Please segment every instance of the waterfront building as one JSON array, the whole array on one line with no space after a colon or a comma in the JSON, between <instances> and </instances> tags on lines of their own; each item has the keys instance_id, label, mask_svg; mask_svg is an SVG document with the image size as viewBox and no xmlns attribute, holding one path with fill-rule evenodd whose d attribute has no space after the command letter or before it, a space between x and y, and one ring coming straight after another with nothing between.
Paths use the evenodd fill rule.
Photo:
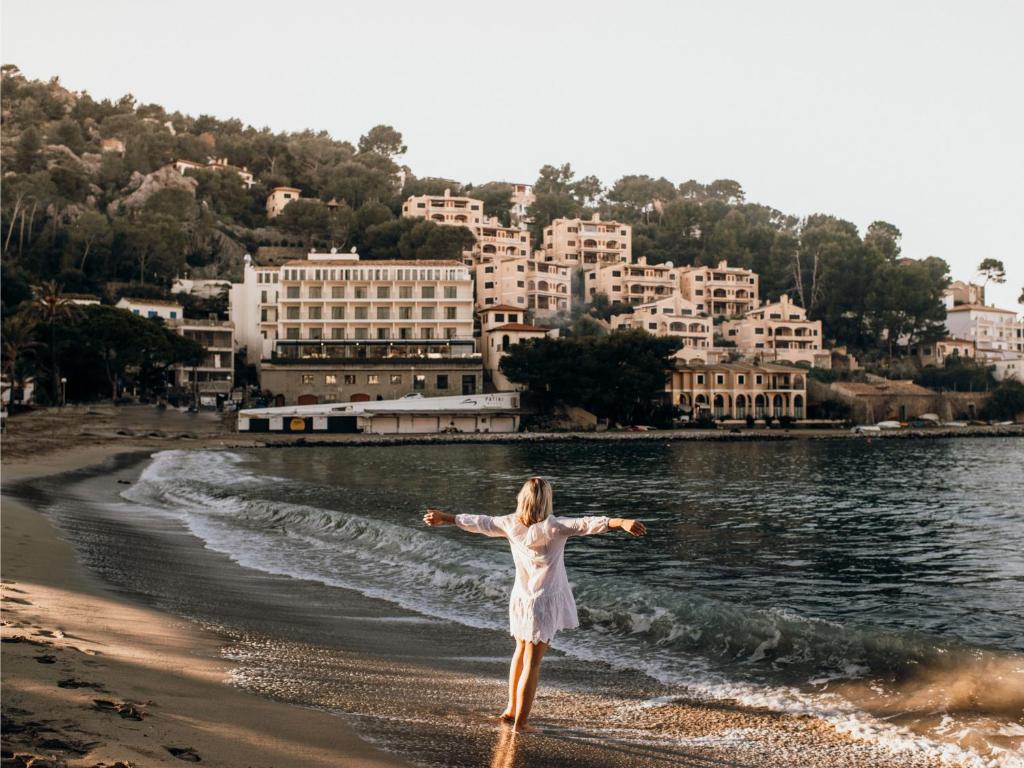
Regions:
<instances>
[{"instance_id":1,"label":"waterfront building","mask_svg":"<svg viewBox=\"0 0 1024 768\"><path fill-rule=\"evenodd\" d=\"M831 354L822 348L822 322L808 320L806 310L791 302L787 295L782 295L779 300L750 310L740 320L727 320L721 324L722 334L726 340L734 342L740 353L764 361L798 363L827 368L831 367Z\"/></svg>"},{"instance_id":2,"label":"waterfront building","mask_svg":"<svg viewBox=\"0 0 1024 768\"><path fill-rule=\"evenodd\" d=\"M621 262L603 263L586 272L584 289L587 300L591 302L598 293L604 293L612 303L637 304L646 304L673 295L678 290L678 272L671 262L660 264L648 264L646 257L639 257L635 263Z\"/></svg>"},{"instance_id":3,"label":"waterfront building","mask_svg":"<svg viewBox=\"0 0 1024 768\"><path fill-rule=\"evenodd\" d=\"M123 297L115 304L117 308L124 309L138 316L150 318L160 318L167 321L183 318L183 308L177 302L159 299L148 299Z\"/></svg>"},{"instance_id":4,"label":"waterfront building","mask_svg":"<svg viewBox=\"0 0 1024 768\"><path fill-rule=\"evenodd\" d=\"M297 188L284 186L280 186L272 189L266 200L266 215L268 219L273 219L277 217L290 202L301 198L301 190Z\"/></svg>"},{"instance_id":5,"label":"waterfront building","mask_svg":"<svg viewBox=\"0 0 1024 768\"><path fill-rule=\"evenodd\" d=\"M560 311L567 311L571 302L571 266L527 257L500 257L479 263L474 268L476 283L476 304L479 309L501 305L510 305L523 310L533 310L535 317L549 316Z\"/></svg>"},{"instance_id":6,"label":"waterfront building","mask_svg":"<svg viewBox=\"0 0 1024 768\"><path fill-rule=\"evenodd\" d=\"M745 419L748 415L757 418L787 416L796 419L806 418L807 382L806 371L797 368L769 363L715 363L699 365L678 361L670 372L666 389L671 397L671 402L696 418L703 416L718 419Z\"/></svg>"},{"instance_id":7,"label":"waterfront building","mask_svg":"<svg viewBox=\"0 0 1024 768\"><path fill-rule=\"evenodd\" d=\"M509 305L497 305L481 309L479 313L481 328L481 340L480 344L485 375L494 390L501 391L518 390L524 388L509 381L500 370L500 361L511 347L527 339L541 338L550 334L550 329L526 323L523 308Z\"/></svg>"},{"instance_id":8,"label":"waterfront building","mask_svg":"<svg viewBox=\"0 0 1024 768\"><path fill-rule=\"evenodd\" d=\"M470 396L408 397L392 400L380 400L248 409L238 412L238 430L246 432L324 433L357 432L381 434L465 433L505 433L518 431L521 411L518 393L507 392Z\"/></svg>"},{"instance_id":9,"label":"waterfront building","mask_svg":"<svg viewBox=\"0 0 1024 768\"><path fill-rule=\"evenodd\" d=\"M759 279L757 274L747 269L729 266L727 261L720 261L716 267L702 266L683 267L679 269L679 287L683 296L696 304L698 309L715 317L740 317L759 306Z\"/></svg>"},{"instance_id":10,"label":"waterfront building","mask_svg":"<svg viewBox=\"0 0 1024 768\"><path fill-rule=\"evenodd\" d=\"M599 214L595 213L589 220L577 218L571 219L561 218L553 220L544 230L542 247L547 260L580 265L586 270L593 269L599 264L629 261L632 257L632 225L611 221L602 221Z\"/></svg>"},{"instance_id":11,"label":"waterfront building","mask_svg":"<svg viewBox=\"0 0 1024 768\"><path fill-rule=\"evenodd\" d=\"M653 335L679 338L683 344L676 357L690 361L708 362L707 356L713 345L713 323L711 318L696 309L695 304L676 293L656 301L640 304L635 307L633 312L613 315L609 320L612 330L641 329Z\"/></svg>"},{"instance_id":12,"label":"waterfront building","mask_svg":"<svg viewBox=\"0 0 1024 768\"><path fill-rule=\"evenodd\" d=\"M231 284L229 292L229 317L234 325L237 351L244 351L248 364L258 364L260 360L270 357L277 334L278 295L280 283L281 267L276 265L256 265L248 254L244 258L243 282Z\"/></svg>"},{"instance_id":13,"label":"waterfront building","mask_svg":"<svg viewBox=\"0 0 1024 768\"><path fill-rule=\"evenodd\" d=\"M286 402L327 402L380 397L389 398L411 393L433 394L476 393L482 386L482 364L473 339L473 286L469 267L456 261L360 261L357 253L313 253L275 267L257 267L247 260L242 284L231 287L231 317L239 326L239 341L249 346L249 362L258 362L262 387L282 396Z\"/></svg>"},{"instance_id":14,"label":"waterfront building","mask_svg":"<svg viewBox=\"0 0 1024 768\"><path fill-rule=\"evenodd\" d=\"M214 319L192 319L180 318L168 322L168 327L180 335L192 339L202 345L206 351L204 359L197 366L174 365L174 382L177 387L192 389L201 399L204 395L229 394L233 386L235 341L233 322Z\"/></svg>"}]
</instances>

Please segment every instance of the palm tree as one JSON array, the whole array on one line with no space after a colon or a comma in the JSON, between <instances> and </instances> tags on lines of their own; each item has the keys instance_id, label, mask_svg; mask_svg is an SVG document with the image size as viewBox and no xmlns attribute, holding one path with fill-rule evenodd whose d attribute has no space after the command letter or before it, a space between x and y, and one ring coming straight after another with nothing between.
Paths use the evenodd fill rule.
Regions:
<instances>
[{"instance_id":1,"label":"palm tree","mask_svg":"<svg viewBox=\"0 0 1024 768\"><path fill-rule=\"evenodd\" d=\"M51 396L53 404L59 402L59 388L60 380L56 339L56 325L59 320L74 320L78 314L78 306L69 298L63 294L63 286L54 280L33 286L33 299L31 305L32 317L49 326L49 337L51 384Z\"/></svg>"},{"instance_id":2,"label":"palm tree","mask_svg":"<svg viewBox=\"0 0 1024 768\"><path fill-rule=\"evenodd\" d=\"M34 338L36 323L32 318L22 313L10 317L3 323L2 332L2 366L4 374L7 375L13 390L23 390L21 372L19 368L19 363L30 350L41 346Z\"/></svg>"}]
</instances>

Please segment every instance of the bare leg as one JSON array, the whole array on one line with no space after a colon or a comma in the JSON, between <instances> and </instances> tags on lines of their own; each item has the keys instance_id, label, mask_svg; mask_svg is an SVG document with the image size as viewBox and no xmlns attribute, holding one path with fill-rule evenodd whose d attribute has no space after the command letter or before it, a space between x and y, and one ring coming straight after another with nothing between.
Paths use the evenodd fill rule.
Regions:
<instances>
[{"instance_id":1,"label":"bare leg","mask_svg":"<svg viewBox=\"0 0 1024 768\"><path fill-rule=\"evenodd\" d=\"M519 680L523 667L523 660L526 643L524 640L516 640L517 644L511 661L509 677L509 697L507 706L500 717L504 720L511 722L515 719L517 696Z\"/></svg>"},{"instance_id":2,"label":"bare leg","mask_svg":"<svg viewBox=\"0 0 1024 768\"><path fill-rule=\"evenodd\" d=\"M548 644L543 642L536 643L526 643L522 671L520 675L517 696L514 726L515 731L520 732L528 730L527 723L538 685L541 663Z\"/></svg>"}]
</instances>

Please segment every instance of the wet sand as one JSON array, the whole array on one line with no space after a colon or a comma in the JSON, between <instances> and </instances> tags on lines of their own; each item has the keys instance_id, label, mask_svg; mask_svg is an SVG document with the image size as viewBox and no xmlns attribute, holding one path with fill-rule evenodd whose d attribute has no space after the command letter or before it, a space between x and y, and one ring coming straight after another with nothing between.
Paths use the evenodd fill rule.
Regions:
<instances>
[{"instance_id":1,"label":"wet sand","mask_svg":"<svg viewBox=\"0 0 1024 768\"><path fill-rule=\"evenodd\" d=\"M5 637L20 635L23 641L4 644L4 708L18 732L7 729L13 751L37 749L51 738L87 751L68 763L82 766L127 759L143 765L176 760L165 747L189 747L213 765L392 765L396 759L357 740L349 728L419 764L457 766L932 766L939 761L913 748L901 753L840 733L821 719L786 715L733 703L669 698L667 689L597 662L584 663L551 653L536 707L537 733L515 738L491 718L504 704L509 639L504 634L429 619L350 591L247 569L208 549L182 527L166 520L118 517L91 502L113 499L143 466L138 456L124 456L95 471L38 480L31 489L20 488L23 505L4 499L4 567ZM50 473L97 461L108 449L92 448L37 466L37 472ZM64 535L77 543L81 567L47 521L31 508L49 508ZM58 682L71 679L103 687L61 688ZM142 720L126 719L108 707L142 715ZM5 469L5 492L17 476ZM54 665L36 661L36 655L54 656Z\"/></svg>"},{"instance_id":2,"label":"wet sand","mask_svg":"<svg viewBox=\"0 0 1024 768\"><path fill-rule=\"evenodd\" d=\"M76 560L74 551L45 517L26 504L4 494L2 524L2 660L4 765L132 766L179 765L184 761L216 766L351 766L361 768L383 768L406 764L360 739L343 719L331 714L275 703L226 684L232 664L221 656L224 639L215 632L170 614L158 612L115 594ZM99 461L117 448L90 448L69 451L2 470L5 490L17 479L66 471Z\"/></svg>"}]
</instances>

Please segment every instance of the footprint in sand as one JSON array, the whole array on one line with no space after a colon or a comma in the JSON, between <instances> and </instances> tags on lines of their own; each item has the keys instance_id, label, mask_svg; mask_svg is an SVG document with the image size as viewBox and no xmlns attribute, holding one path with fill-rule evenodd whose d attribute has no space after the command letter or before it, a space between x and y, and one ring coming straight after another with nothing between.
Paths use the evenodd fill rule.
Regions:
<instances>
[{"instance_id":1,"label":"footprint in sand","mask_svg":"<svg viewBox=\"0 0 1024 768\"><path fill-rule=\"evenodd\" d=\"M112 712L117 714L124 719L139 721L143 720L146 713L137 708L135 705L129 702L122 702L118 703L107 700L96 699L94 702L94 709L106 712Z\"/></svg>"},{"instance_id":2,"label":"footprint in sand","mask_svg":"<svg viewBox=\"0 0 1024 768\"><path fill-rule=\"evenodd\" d=\"M84 755L100 744L100 742L87 742L89 743L68 741L57 738L46 738L36 741L34 745L37 749L49 751L58 751L78 755Z\"/></svg>"},{"instance_id":3,"label":"footprint in sand","mask_svg":"<svg viewBox=\"0 0 1024 768\"><path fill-rule=\"evenodd\" d=\"M194 749L190 747L179 747L165 746L164 748L174 757L181 760L189 762L201 762L200 756L196 753Z\"/></svg>"},{"instance_id":4,"label":"footprint in sand","mask_svg":"<svg viewBox=\"0 0 1024 768\"><path fill-rule=\"evenodd\" d=\"M53 664L57 661L56 657L50 654L45 654L34 657L37 662L43 664Z\"/></svg>"}]
</instances>

